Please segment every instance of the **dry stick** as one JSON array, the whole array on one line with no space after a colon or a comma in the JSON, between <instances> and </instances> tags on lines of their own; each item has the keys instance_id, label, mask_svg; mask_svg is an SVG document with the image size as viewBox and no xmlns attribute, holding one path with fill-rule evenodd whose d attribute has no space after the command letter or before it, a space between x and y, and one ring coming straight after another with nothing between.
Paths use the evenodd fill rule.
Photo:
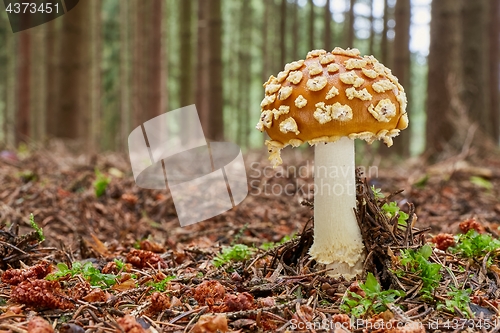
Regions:
<instances>
[{"instance_id":1,"label":"dry stick","mask_svg":"<svg viewBox=\"0 0 500 333\"><path fill-rule=\"evenodd\" d=\"M330 269L325 269L321 270L311 273L301 275L289 276L285 276L281 278L283 279L300 279L308 277L310 277L327 272L328 271L332 270L332 268L328 268Z\"/></svg>"},{"instance_id":2,"label":"dry stick","mask_svg":"<svg viewBox=\"0 0 500 333\"><path fill-rule=\"evenodd\" d=\"M208 310L208 306L205 306L200 308L191 310L183 313L175 317L168 322L172 324L181 319L192 314L203 310L204 312L207 308Z\"/></svg>"},{"instance_id":3,"label":"dry stick","mask_svg":"<svg viewBox=\"0 0 500 333\"><path fill-rule=\"evenodd\" d=\"M200 311L189 321L184 330L184 333L188 332L188 329L192 323L196 321L201 315L205 313L208 308L209 307L205 307L202 311Z\"/></svg>"},{"instance_id":4,"label":"dry stick","mask_svg":"<svg viewBox=\"0 0 500 333\"><path fill-rule=\"evenodd\" d=\"M10 330L17 333L28 333L28 331L10 324L1 324L0 327L0 329Z\"/></svg>"}]
</instances>

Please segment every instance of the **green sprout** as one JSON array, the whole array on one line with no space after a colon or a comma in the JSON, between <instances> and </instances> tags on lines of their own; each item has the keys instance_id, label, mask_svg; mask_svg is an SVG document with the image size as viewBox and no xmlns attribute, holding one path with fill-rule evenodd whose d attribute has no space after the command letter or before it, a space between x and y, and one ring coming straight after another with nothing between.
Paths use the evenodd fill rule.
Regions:
<instances>
[{"instance_id":1,"label":"green sprout","mask_svg":"<svg viewBox=\"0 0 500 333\"><path fill-rule=\"evenodd\" d=\"M376 199L380 199L385 198L385 196L382 192L380 188L377 188L373 185L372 184L371 189L375 198Z\"/></svg>"},{"instance_id":2,"label":"green sprout","mask_svg":"<svg viewBox=\"0 0 500 333\"><path fill-rule=\"evenodd\" d=\"M500 247L500 242L498 239L494 239L490 234L481 234L477 233L474 229L470 229L466 234L462 234L456 237L456 244L458 244L449 250L453 253L460 254L468 258L480 257L484 257L488 252L497 251ZM489 266L492 262L491 260L488 262Z\"/></svg>"},{"instance_id":3,"label":"green sprout","mask_svg":"<svg viewBox=\"0 0 500 333\"><path fill-rule=\"evenodd\" d=\"M365 296L363 297L354 292L348 291L346 295L342 298L342 303L340 307L342 311L349 313L358 318L366 314L379 313L387 310L387 305L390 303L394 303L397 298L405 296L404 291L392 290L382 291L380 285L375 277L372 273L368 273L366 281L364 284L360 284L360 288L365 292Z\"/></svg>"},{"instance_id":4,"label":"green sprout","mask_svg":"<svg viewBox=\"0 0 500 333\"><path fill-rule=\"evenodd\" d=\"M274 242L264 242L260 247L262 250L267 251L272 249L280 245L281 245L295 237L295 234L292 234L292 236L285 235L280 241L276 243Z\"/></svg>"},{"instance_id":5,"label":"green sprout","mask_svg":"<svg viewBox=\"0 0 500 333\"><path fill-rule=\"evenodd\" d=\"M453 286L450 286L451 291L447 292L447 295L452 299L447 299L444 304L440 302L437 306L438 311L439 310L445 309L454 314L456 309L461 311L465 317L469 317L469 311L468 304L470 303L470 299L471 289L467 289L463 290L457 288Z\"/></svg>"},{"instance_id":6,"label":"green sprout","mask_svg":"<svg viewBox=\"0 0 500 333\"><path fill-rule=\"evenodd\" d=\"M34 216L32 212L30 215L30 223L31 227L35 230L38 236L39 241L41 242L45 240L45 236L44 236L42 228L39 227L34 220Z\"/></svg>"},{"instance_id":7,"label":"green sprout","mask_svg":"<svg viewBox=\"0 0 500 333\"><path fill-rule=\"evenodd\" d=\"M487 191L491 191L493 189L493 185L490 180L484 178L479 176L471 176L469 180L473 184L483 188L487 190Z\"/></svg>"},{"instance_id":8,"label":"green sprout","mask_svg":"<svg viewBox=\"0 0 500 333\"><path fill-rule=\"evenodd\" d=\"M83 264L79 262L74 262L71 269L64 263L57 264L58 271L47 275L46 280L57 280L61 278L65 277L69 275L72 277L76 275L80 275L89 282L91 286L94 286L103 288L107 288L115 284L117 276L112 274L105 274L101 273L98 269L93 266L91 262L87 262Z\"/></svg>"},{"instance_id":9,"label":"green sprout","mask_svg":"<svg viewBox=\"0 0 500 333\"><path fill-rule=\"evenodd\" d=\"M442 266L436 263L432 263L428 260L432 253L432 248L427 244L416 251L412 249L402 250L401 253L401 264L409 269L413 273L417 275L421 278L423 285L421 291L424 298L432 298L432 294L434 290L439 284L443 276L439 273Z\"/></svg>"},{"instance_id":10,"label":"green sprout","mask_svg":"<svg viewBox=\"0 0 500 333\"><path fill-rule=\"evenodd\" d=\"M170 281L176 278L176 276L167 276L167 277L158 282L151 282L149 285L155 290L159 292L163 292L165 291L167 286Z\"/></svg>"},{"instance_id":11,"label":"green sprout","mask_svg":"<svg viewBox=\"0 0 500 333\"><path fill-rule=\"evenodd\" d=\"M126 263L119 259L114 259L114 263L115 263L118 270L121 271L125 269L126 267Z\"/></svg>"},{"instance_id":12,"label":"green sprout","mask_svg":"<svg viewBox=\"0 0 500 333\"><path fill-rule=\"evenodd\" d=\"M224 248L221 253L216 256L213 261L214 266L219 267L231 261L242 261L246 260L250 258L254 250L246 245L242 244L236 244L236 245L229 247Z\"/></svg>"},{"instance_id":13,"label":"green sprout","mask_svg":"<svg viewBox=\"0 0 500 333\"><path fill-rule=\"evenodd\" d=\"M389 204L385 203L382 207L382 209L390 219L398 215L398 224L401 225L406 226L409 216L406 212L401 211L396 202L390 202Z\"/></svg>"},{"instance_id":14,"label":"green sprout","mask_svg":"<svg viewBox=\"0 0 500 333\"><path fill-rule=\"evenodd\" d=\"M93 184L96 197L101 197L105 192L110 181L109 177L104 176L97 168L95 169L96 179Z\"/></svg>"}]
</instances>

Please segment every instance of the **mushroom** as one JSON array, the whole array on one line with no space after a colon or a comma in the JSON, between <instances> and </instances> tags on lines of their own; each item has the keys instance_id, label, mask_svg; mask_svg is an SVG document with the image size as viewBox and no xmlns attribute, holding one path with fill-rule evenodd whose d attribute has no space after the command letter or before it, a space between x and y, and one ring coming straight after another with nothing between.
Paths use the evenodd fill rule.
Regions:
<instances>
[{"instance_id":1,"label":"mushroom","mask_svg":"<svg viewBox=\"0 0 500 333\"><path fill-rule=\"evenodd\" d=\"M274 166L281 164L280 150L288 145L297 146L305 142L315 146L314 173L314 241L308 253L318 262L327 265L330 276L351 279L362 271L365 252L361 233L355 216L356 198L354 138L362 139L371 144L374 140L382 140L388 147L393 144L392 138L409 125L406 110L406 96L403 88L391 71L371 56L361 57L359 50L335 48L332 52L315 50L308 53L306 59L287 64L277 78L272 75L264 85L266 94L261 106L261 117L256 129L267 132L270 138L266 143L270 154L269 158Z\"/></svg>"}]
</instances>

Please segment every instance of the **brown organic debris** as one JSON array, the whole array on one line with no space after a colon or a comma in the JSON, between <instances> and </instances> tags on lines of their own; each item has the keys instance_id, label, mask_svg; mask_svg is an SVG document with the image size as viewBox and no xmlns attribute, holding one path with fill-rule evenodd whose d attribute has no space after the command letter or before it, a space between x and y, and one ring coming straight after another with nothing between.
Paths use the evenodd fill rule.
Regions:
<instances>
[{"instance_id":1,"label":"brown organic debris","mask_svg":"<svg viewBox=\"0 0 500 333\"><path fill-rule=\"evenodd\" d=\"M445 233L441 233L431 238L431 242L436 244L436 248L441 249L439 250L445 251L450 247L452 247L456 245L456 243L453 235L451 234Z\"/></svg>"},{"instance_id":2,"label":"brown organic debris","mask_svg":"<svg viewBox=\"0 0 500 333\"><path fill-rule=\"evenodd\" d=\"M150 251L140 250L136 249L132 249L126 256L126 261L136 267L141 269L146 268L156 267L158 266L166 269L167 265L163 259L157 254Z\"/></svg>"},{"instance_id":3,"label":"brown organic debris","mask_svg":"<svg viewBox=\"0 0 500 333\"><path fill-rule=\"evenodd\" d=\"M30 333L51 333L55 332L51 324L44 319L38 316L34 316L36 317L31 318L28 323L28 327L27 332Z\"/></svg>"},{"instance_id":4,"label":"brown organic debris","mask_svg":"<svg viewBox=\"0 0 500 333\"><path fill-rule=\"evenodd\" d=\"M218 314L216 315L202 315L196 324L191 330L192 333L206 333L227 332L228 328L227 318L222 314Z\"/></svg>"},{"instance_id":5,"label":"brown organic debris","mask_svg":"<svg viewBox=\"0 0 500 333\"><path fill-rule=\"evenodd\" d=\"M52 270L50 263L46 261L43 261L38 264L25 269L8 269L2 276L2 282L12 285L17 285L22 282L29 279L42 279L49 274Z\"/></svg>"},{"instance_id":6,"label":"brown organic debris","mask_svg":"<svg viewBox=\"0 0 500 333\"><path fill-rule=\"evenodd\" d=\"M42 308L55 309L73 309L74 305L64 294L58 281L36 280L28 280L22 282L18 285L13 287L11 291L11 299L16 302L28 305L38 309Z\"/></svg>"},{"instance_id":7,"label":"brown organic debris","mask_svg":"<svg viewBox=\"0 0 500 333\"><path fill-rule=\"evenodd\" d=\"M148 332L141 326L141 324L136 321L136 318L130 315L126 315L123 317L118 319L117 322L120 327L121 330L126 333L144 333Z\"/></svg>"}]
</instances>

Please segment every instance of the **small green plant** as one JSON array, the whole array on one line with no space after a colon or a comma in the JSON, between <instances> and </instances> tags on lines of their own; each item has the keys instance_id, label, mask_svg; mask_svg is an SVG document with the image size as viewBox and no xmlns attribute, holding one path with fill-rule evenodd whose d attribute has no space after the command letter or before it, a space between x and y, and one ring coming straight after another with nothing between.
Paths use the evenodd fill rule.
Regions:
<instances>
[{"instance_id":1,"label":"small green plant","mask_svg":"<svg viewBox=\"0 0 500 333\"><path fill-rule=\"evenodd\" d=\"M243 261L249 259L252 254L254 250L243 244L237 244L230 247L227 247L223 249L221 254L219 254L214 258L213 262L214 266L219 267L231 261Z\"/></svg>"},{"instance_id":2,"label":"small green plant","mask_svg":"<svg viewBox=\"0 0 500 333\"><path fill-rule=\"evenodd\" d=\"M114 259L114 263L115 263L118 270L121 271L125 269L126 265L126 263L119 259Z\"/></svg>"},{"instance_id":3,"label":"small green plant","mask_svg":"<svg viewBox=\"0 0 500 333\"><path fill-rule=\"evenodd\" d=\"M451 298L446 300L444 304L442 303L437 303L437 309L440 310L445 309L453 313L455 313L456 308L460 310L466 317L469 317L469 313L468 304L470 303L470 299L471 289L464 289L466 290L458 289L454 286L450 286L451 291L447 292L447 296Z\"/></svg>"},{"instance_id":4,"label":"small green plant","mask_svg":"<svg viewBox=\"0 0 500 333\"><path fill-rule=\"evenodd\" d=\"M462 255L468 258L478 257L482 257L489 252L498 250L500 247L500 242L498 239L494 239L490 234L481 234L477 233L474 229L470 229L467 233L456 236L456 247L450 248L450 252ZM490 257L488 261L489 266L492 262L493 258Z\"/></svg>"},{"instance_id":5,"label":"small green plant","mask_svg":"<svg viewBox=\"0 0 500 333\"><path fill-rule=\"evenodd\" d=\"M404 291L392 290L382 291L380 285L375 277L372 273L368 273L366 283L360 284L360 288L365 292L365 297L363 297L354 292L348 291L344 297L340 309L345 312L349 313L358 318L366 314L379 313L387 310L387 304L392 303L398 298L405 295Z\"/></svg>"},{"instance_id":6,"label":"small green plant","mask_svg":"<svg viewBox=\"0 0 500 333\"><path fill-rule=\"evenodd\" d=\"M158 282L151 282L149 285L156 291L160 292L164 292L166 288L168 283L172 280L176 278L176 276L168 276L162 280Z\"/></svg>"},{"instance_id":7,"label":"small green plant","mask_svg":"<svg viewBox=\"0 0 500 333\"><path fill-rule=\"evenodd\" d=\"M385 198L385 196L382 192L380 188L377 188L373 185L372 184L371 189L375 198L376 199L380 199Z\"/></svg>"},{"instance_id":8,"label":"small green plant","mask_svg":"<svg viewBox=\"0 0 500 333\"><path fill-rule=\"evenodd\" d=\"M384 210L384 211L389 218L392 218L398 215L398 224L401 225L406 226L409 216L406 212L401 211L396 202L389 202L391 203L386 203L382 206L382 210Z\"/></svg>"},{"instance_id":9,"label":"small green plant","mask_svg":"<svg viewBox=\"0 0 500 333\"><path fill-rule=\"evenodd\" d=\"M66 276L69 275L71 276L80 275L90 283L90 285L98 287L107 288L115 284L117 276L112 274L105 274L101 273L98 269L93 266L91 262L87 262L83 264L79 262L74 262L71 269L64 263L57 264L58 271L50 274L45 278L48 280L57 280Z\"/></svg>"},{"instance_id":10,"label":"small green plant","mask_svg":"<svg viewBox=\"0 0 500 333\"><path fill-rule=\"evenodd\" d=\"M97 168L95 169L96 179L93 184L96 197L101 197L105 192L110 181L109 177L104 176Z\"/></svg>"},{"instance_id":11,"label":"small green plant","mask_svg":"<svg viewBox=\"0 0 500 333\"><path fill-rule=\"evenodd\" d=\"M232 240L231 245L233 245L238 242L243 235L244 233L248 228L248 223L246 223L238 232L234 237L233 242Z\"/></svg>"},{"instance_id":12,"label":"small green plant","mask_svg":"<svg viewBox=\"0 0 500 333\"><path fill-rule=\"evenodd\" d=\"M276 243L274 242L264 242L260 247L262 250L267 251L272 249L280 245L281 245L295 237L295 234L292 234L292 236L287 236L289 235L284 236L280 241Z\"/></svg>"},{"instance_id":13,"label":"small green plant","mask_svg":"<svg viewBox=\"0 0 500 333\"><path fill-rule=\"evenodd\" d=\"M42 228L39 227L34 220L34 216L32 212L30 215L30 223L31 227L35 230L38 236L39 241L41 242L45 240L45 236L44 236Z\"/></svg>"},{"instance_id":14,"label":"small green plant","mask_svg":"<svg viewBox=\"0 0 500 333\"><path fill-rule=\"evenodd\" d=\"M482 177L476 176L471 176L469 180L473 184L483 188L489 191L490 191L493 189L493 185L490 180L486 179Z\"/></svg>"},{"instance_id":15,"label":"small green plant","mask_svg":"<svg viewBox=\"0 0 500 333\"><path fill-rule=\"evenodd\" d=\"M412 249L402 250L401 253L401 264L409 269L409 271L419 276L422 280L423 285L421 291L423 298L432 298L432 294L434 290L439 284L442 278L440 273L441 265L433 263L428 260L432 253L432 248L427 244L416 251Z\"/></svg>"}]
</instances>

